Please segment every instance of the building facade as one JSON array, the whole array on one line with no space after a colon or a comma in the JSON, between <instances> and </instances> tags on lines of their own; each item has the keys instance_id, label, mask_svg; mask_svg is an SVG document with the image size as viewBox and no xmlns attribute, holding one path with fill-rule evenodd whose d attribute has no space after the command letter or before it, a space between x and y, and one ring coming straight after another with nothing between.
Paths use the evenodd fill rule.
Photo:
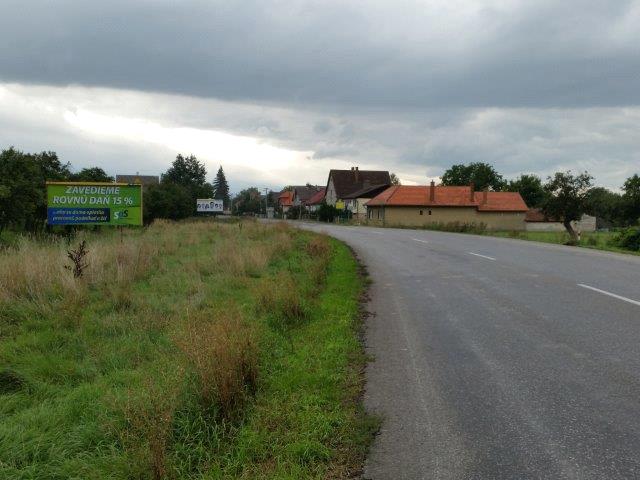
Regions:
<instances>
[{"instance_id":1,"label":"building facade","mask_svg":"<svg viewBox=\"0 0 640 480\"><path fill-rule=\"evenodd\" d=\"M427 227L431 225L464 224L481 226L489 230L525 230L525 215L528 209L519 193L513 192L475 192L472 187L455 187L435 186L433 182L430 186L394 186L387 189L367 203L368 217L370 222L388 226Z\"/></svg>"}]
</instances>

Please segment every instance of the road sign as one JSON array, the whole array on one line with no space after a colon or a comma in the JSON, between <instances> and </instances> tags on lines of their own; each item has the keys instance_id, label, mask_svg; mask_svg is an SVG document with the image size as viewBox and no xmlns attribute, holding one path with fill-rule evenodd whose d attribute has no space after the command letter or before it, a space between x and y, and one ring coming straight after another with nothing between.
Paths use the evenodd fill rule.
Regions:
<instances>
[{"instance_id":1,"label":"road sign","mask_svg":"<svg viewBox=\"0 0 640 480\"><path fill-rule=\"evenodd\" d=\"M82 224L105 225L142 225L142 186L129 184L85 182L47 182L47 221L49 225L77 225Z\"/></svg>"}]
</instances>

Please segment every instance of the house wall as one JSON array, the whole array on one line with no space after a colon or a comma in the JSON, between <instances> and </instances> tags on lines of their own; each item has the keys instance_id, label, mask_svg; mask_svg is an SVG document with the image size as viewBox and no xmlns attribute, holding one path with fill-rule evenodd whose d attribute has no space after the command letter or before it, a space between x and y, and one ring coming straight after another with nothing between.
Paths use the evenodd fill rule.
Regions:
<instances>
[{"instance_id":1,"label":"house wall","mask_svg":"<svg viewBox=\"0 0 640 480\"><path fill-rule=\"evenodd\" d=\"M360 219L367 219L367 208L365 205L371 198L358 198L354 199L345 200L345 206L352 212L353 218Z\"/></svg>"},{"instance_id":2,"label":"house wall","mask_svg":"<svg viewBox=\"0 0 640 480\"><path fill-rule=\"evenodd\" d=\"M336 206L335 205L337 200L338 200L335 189L333 181L333 178L329 178L327 189L325 195L325 200L328 205Z\"/></svg>"},{"instance_id":3,"label":"house wall","mask_svg":"<svg viewBox=\"0 0 640 480\"><path fill-rule=\"evenodd\" d=\"M524 212L479 212L475 207L403 207L387 206L385 207L369 207L369 221L376 223L383 223L387 226L411 226L418 227L438 223L446 224L455 222L462 223L477 224L484 223L489 230L525 230Z\"/></svg>"},{"instance_id":4,"label":"house wall","mask_svg":"<svg viewBox=\"0 0 640 480\"><path fill-rule=\"evenodd\" d=\"M526 231L551 232L561 232L565 231L564 225L560 222L526 222ZM572 227L576 230L583 232L594 232L596 229L596 217L584 215L580 221L576 222L572 222Z\"/></svg>"}]
</instances>

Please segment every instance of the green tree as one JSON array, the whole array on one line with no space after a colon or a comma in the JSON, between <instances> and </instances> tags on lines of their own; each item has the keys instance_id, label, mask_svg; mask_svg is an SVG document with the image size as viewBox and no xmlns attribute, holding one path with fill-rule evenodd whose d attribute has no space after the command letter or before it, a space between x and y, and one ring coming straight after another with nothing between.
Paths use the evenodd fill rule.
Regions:
<instances>
[{"instance_id":1,"label":"green tree","mask_svg":"<svg viewBox=\"0 0 640 480\"><path fill-rule=\"evenodd\" d=\"M214 197L219 200L223 200L225 208L228 208L230 203L230 197L229 186L222 166L220 166L217 173L212 186L213 186Z\"/></svg>"},{"instance_id":2,"label":"green tree","mask_svg":"<svg viewBox=\"0 0 640 480\"><path fill-rule=\"evenodd\" d=\"M475 162L468 165L460 164L454 165L445 171L441 179L442 186L466 186L473 182L474 186L477 191L489 188L495 191L503 190L506 184L502 176L496 171L494 167L486 163L479 162Z\"/></svg>"},{"instance_id":3,"label":"green tree","mask_svg":"<svg viewBox=\"0 0 640 480\"><path fill-rule=\"evenodd\" d=\"M570 171L566 172L556 172L553 177L548 177L548 180L544 187L545 191L547 195L542 207L542 211L550 218L556 218L560 220L571 237L571 244L577 244L578 240L578 236L570 223L579 220L586 211L587 205L587 196L592 184L593 177L586 172L574 176Z\"/></svg>"},{"instance_id":4,"label":"green tree","mask_svg":"<svg viewBox=\"0 0 640 480\"><path fill-rule=\"evenodd\" d=\"M0 153L0 232L10 226L17 228L23 228L29 223L34 223L39 207L43 201L44 183L42 179L42 172L33 155L24 154L12 147Z\"/></svg>"},{"instance_id":5,"label":"green tree","mask_svg":"<svg viewBox=\"0 0 640 480\"><path fill-rule=\"evenodd\" d=\"M189 188L195 186L201 186L205 184L206 180L206 167L193 155L186 157L178 153L170 168L162 176L162 182L178 184Z\"/></svg>"},{"instance_id":6,"label":"green tree","mask_svg":"<svg viewBox=\"0 0 640 480\"><path fill-rule=\"evenodd\" d=\"M624 200L622 195L613 192L603 187L593 187L586 193L585 200L585 213L594 216L602 223L603 221L610 226L619 226L625 224L624 211Z\"/></svg>"},{"instance_id":7,"label":"green tree","mask_svg":"<svg viewBox=\"0 0 640 480\"><path fill-rule=\"evenodd\" d=\"M191 210L190 215L195 215L197 210L196 203L196 198L213 198L214 194L214 190L212 185L206 182L206 167L193 155L186 157L178 154L171 166L161 178L161 183L178 185L184 187L189 193L191 197ZM173 211L167 211L161 218L172 218Z\"/></svg>"},{"instance_id":8,"label":"green tree","mask_svg":"<svg viewBox=\"0 0 640 480\"><path fill-rule=\"evenodd\" d=\"M250 187L239 192L233 199L233 210L235 215L241 215L249 213L258 214L264 212L264 201L257 187Z\"/></svg>"},{"instance_id":9,"label":"green tree","mask_svg":"<svg viewBox=\"0 0 640 480\"><path fill-rule=\"evenodd\" d=\"M623 213L628 224L637 224L640 219L640 176L636 174L627 179L622 187L624 192L623 196L625 205L624 208L625 212Z\"/></svg>"},{"instance_id":10,"label":"green tree","mask_svg":"<svg viewBox=\"0 0 640 480\"><path fill-rule=\"evenodd\" d=\"M83 168L78 172L71 174L69 178L73 181L96 182L114 182L114 177L107 175L103 169L99 167L90 167L88 168Z\"/></svg>"},{"instance_id":11,"label":"green tree","mask_svg":"<svg viewBox=\"0 0 640 480\"><path fill-rule=\"evenodd\" d=\"M391 185L397 186L402 184L399 178L395 173L391 173L390 175Z\"/></svg>"},{"instance_id":12,"label":"green tree","mask_svg":"<svg viewBox=\"0 0 640 480\"><path fill-rule=\"evenodd\" d=\"M158 218L162 218L176 220L187 218L193 214L195 208L192 194L188 188L182 185L171 183L160 183L162 184L149 186L145 192L144 197L144 217L145 223L149 223Z\"/></svg>"},{"instance_id":13,"label":"green tree","mask_svg":"<svg viewBox=\"0 0 640 480\"><path fill-rule=\"evenodd\" d=\"M520 194L529 208L538 208L544 203L545 193L541 180L537 175L529 174L524 174L514 180L511 180L506 187L507 191L516 192L520 193Z\"/></svg>"}]
</instances>

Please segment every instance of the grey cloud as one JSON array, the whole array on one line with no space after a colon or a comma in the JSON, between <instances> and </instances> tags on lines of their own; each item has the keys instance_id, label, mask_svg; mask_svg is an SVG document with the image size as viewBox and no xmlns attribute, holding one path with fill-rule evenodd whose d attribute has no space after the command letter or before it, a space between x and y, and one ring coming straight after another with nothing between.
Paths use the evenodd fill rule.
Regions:
<instances>
[{"instance_id":1,"label":"grey cloud","mask_svg":"<svg viewBox=\"0 0 640 480\"><path fill-rule=\"evenodd\" d=\"M180 2L113 0L109 2L4 0L0 20L0 80L60 85L79 84L175 93L232 100L281 103L294 107L309 105L335 105L363 109L374 107L408 110L415 108L513 106L562 107L634 105L640 101L637 79L640 75L639 41L640 3L630 0L611 2L534 0L516 3L470 1L454 10L450 2L372 1L364 5L354 0L313 2L272 0L237 2L193 0Z\"/></svg>"}]
</instances>

